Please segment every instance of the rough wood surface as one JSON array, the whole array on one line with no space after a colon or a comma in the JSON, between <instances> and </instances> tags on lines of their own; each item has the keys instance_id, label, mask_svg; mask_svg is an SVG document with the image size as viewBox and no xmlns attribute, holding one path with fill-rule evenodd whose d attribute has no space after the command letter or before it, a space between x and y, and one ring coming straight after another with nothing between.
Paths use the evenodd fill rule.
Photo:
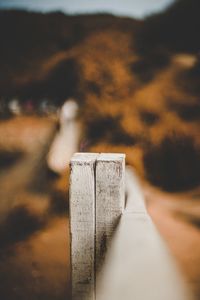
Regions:
<instances>
[{"instance_id":1,"label":"rough wood surface","mask_svg":"<svg viewBox=\"0 0 200 300\"><path fill-rule=\"evenodd\" d=\"M125 154L105 154L103 153L98 156L96 164L96 270L98 270L100 266L108 247L109 242L119 221L121 215L125 204L124 198L125 194L124 186L125 174Z\"/></svg>"},{"instance_id":2,"label":"rough wood surface","mask_svg":"<svg viewBox=\"0 0 200 300\"><path fill-rule=\"evenodd\" d=\"M95 164L98 154L76 153L71 160L70 190L70 223L71 245L71 269L72 291L72 300L88 300L90 294L91 300L95 299L94 291L95 283Z\"/></svg>"}]
</instances>

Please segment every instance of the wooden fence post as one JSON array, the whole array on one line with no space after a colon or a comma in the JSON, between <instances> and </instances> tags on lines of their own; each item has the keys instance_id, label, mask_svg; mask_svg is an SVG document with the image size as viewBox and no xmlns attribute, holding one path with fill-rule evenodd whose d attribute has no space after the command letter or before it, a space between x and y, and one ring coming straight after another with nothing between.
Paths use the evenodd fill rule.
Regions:
<instances>
[{"instance_id":1,"label":"wooden fence post","mask_svg":"<svg viewBox=\"0 0 200 300\"><path fill-rule=\"evenodd\" d=\"M70 216L71 262L71 272L72 300L88 300L88 296L90 294L91 300L95 300L95 221L95 165L98 154L76 153L71 160L70 189Z\"/></svg>"},{"instance_id":2,"label":"wooden fence post","mask_svg":"<svg viewBox=\"0 0 200 300\"><path fill-rule=\"evenodd\" d=\"M110 238L111 238L118 223L121 215L124 208L125 203L125 189L124 185L125 175L125 154L105 154L103 153L98 156L96 166L96 270L98 270L100 266L106 252Z\"/></svg>"},{"instance_id":3,"label":"wooden fence post","mask_svg":"<svg viewBox=\"0 0 200 300\"><path fill-rule=\"evenodd\" d=\"M96 273L107 249L108 243L121 216L124 206L124 200L125 192L124 188L125 172L125 154L112 154L76 153L71 160L70 191L70 222L71 244L71 265L72 297L73 300L92 300L96 299L95 293L96 285Z\"/></svg>"}]
</instances>

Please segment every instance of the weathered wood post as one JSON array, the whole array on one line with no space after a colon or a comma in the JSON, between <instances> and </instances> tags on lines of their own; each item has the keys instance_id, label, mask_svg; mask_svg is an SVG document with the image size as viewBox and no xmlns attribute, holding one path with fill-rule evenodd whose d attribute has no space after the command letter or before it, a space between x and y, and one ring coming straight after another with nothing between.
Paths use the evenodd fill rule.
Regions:
<instances>
[{"instance_id":1,"label":"weathered wood post","mask_svg":"<svg viewBox=\"0 0 200 300\"><path fill-rule=\"evenodd\" d=\"M124 188L125 158L125 154L98 154L78 153L73 156L71 161L70 204L70 221L71 243L71 265L72 297L73 300L91 300L96 299L95 295L96 283L96 273L105 253L112 235L121 215L124 207L124 199L125 193Z\"/></svg>"},{"instance_id":2,"label":"weathered wood post","mask_svg":"<svg viewBox=\"0 0 200 300\"><path fill-rule=\"evenodd\" d=\"M87 300L89 295L91 295L91 300L95 299L94 291L95 285L95 169L96 159L98 155L96 154L76 153L71 160L70 189L70 218L71 252L71 274L72 296L72 300Z\"/></svg>"},{"instance_id":3,"label":"weathered wood post","mask_svg":"<svg viewBox=\"0 0 200 300\"><path fill-rule=\"evenodd\" d=\"M121 215L124 208L125 202L125 154L105 154L103 153L98 156L96 164L96 263L96 270L100 266L105 254L108 247L109 242L119 221Z\"/></svg>"}]
</instances>

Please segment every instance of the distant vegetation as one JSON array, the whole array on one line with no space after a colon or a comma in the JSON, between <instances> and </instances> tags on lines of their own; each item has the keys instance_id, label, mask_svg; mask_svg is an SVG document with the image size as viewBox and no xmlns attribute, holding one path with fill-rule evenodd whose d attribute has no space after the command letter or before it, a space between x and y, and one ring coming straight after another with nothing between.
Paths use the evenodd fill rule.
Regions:
<instances>
[{"instance_id":1,"label":"distant vegetation","mask_svg":"<svg viewBox=\"0 0 200 300\"><path fill-rule=\"evenodd\" d=\"M147 174L148 179L156 185L160 186L165 189L169 191L175 191L182 190L194 187L199 184L200 180L199 167L200 169L200 160L199 149L195 145L194 141L191 137L171 135L172 136L166 136L161 143L157 146L153 145L149 145L144 154L144 164Z\"/></svg>"}]
</instances>

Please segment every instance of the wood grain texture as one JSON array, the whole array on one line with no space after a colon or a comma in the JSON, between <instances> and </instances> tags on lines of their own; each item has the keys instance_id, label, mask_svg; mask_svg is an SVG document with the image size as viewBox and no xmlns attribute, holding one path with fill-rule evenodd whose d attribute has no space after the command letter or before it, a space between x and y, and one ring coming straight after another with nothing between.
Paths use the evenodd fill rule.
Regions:
<instances>
[{"instance_id":1,"label":"wood grain texture","mask_svg":"<svg viewBox=\"0 0 200 300\"><path fill-rule=\"evenodd\" d=\"M96 271L98 270L103 260L108 247L109 242L119 221L121 215L124 207L124 200L125 192L124 188L125 172L125 154L105 154L103 153L98 156L96 164Z\"/></svg>"},{"instance_id":2,"label":"wood grain texture","mask_svg":"<svg viewBox=\"0 0 200 300\"><path fill-rule=\"evenodd\" d=\"M85 300L89 299L89 294L91 300L95 299L94 291L95 285L95 165L98 154L88 153L76 153L71 160L70 190L70 223L71 245L71 270L72 292L72 300Z\"/></svg>"}]
</instances>

